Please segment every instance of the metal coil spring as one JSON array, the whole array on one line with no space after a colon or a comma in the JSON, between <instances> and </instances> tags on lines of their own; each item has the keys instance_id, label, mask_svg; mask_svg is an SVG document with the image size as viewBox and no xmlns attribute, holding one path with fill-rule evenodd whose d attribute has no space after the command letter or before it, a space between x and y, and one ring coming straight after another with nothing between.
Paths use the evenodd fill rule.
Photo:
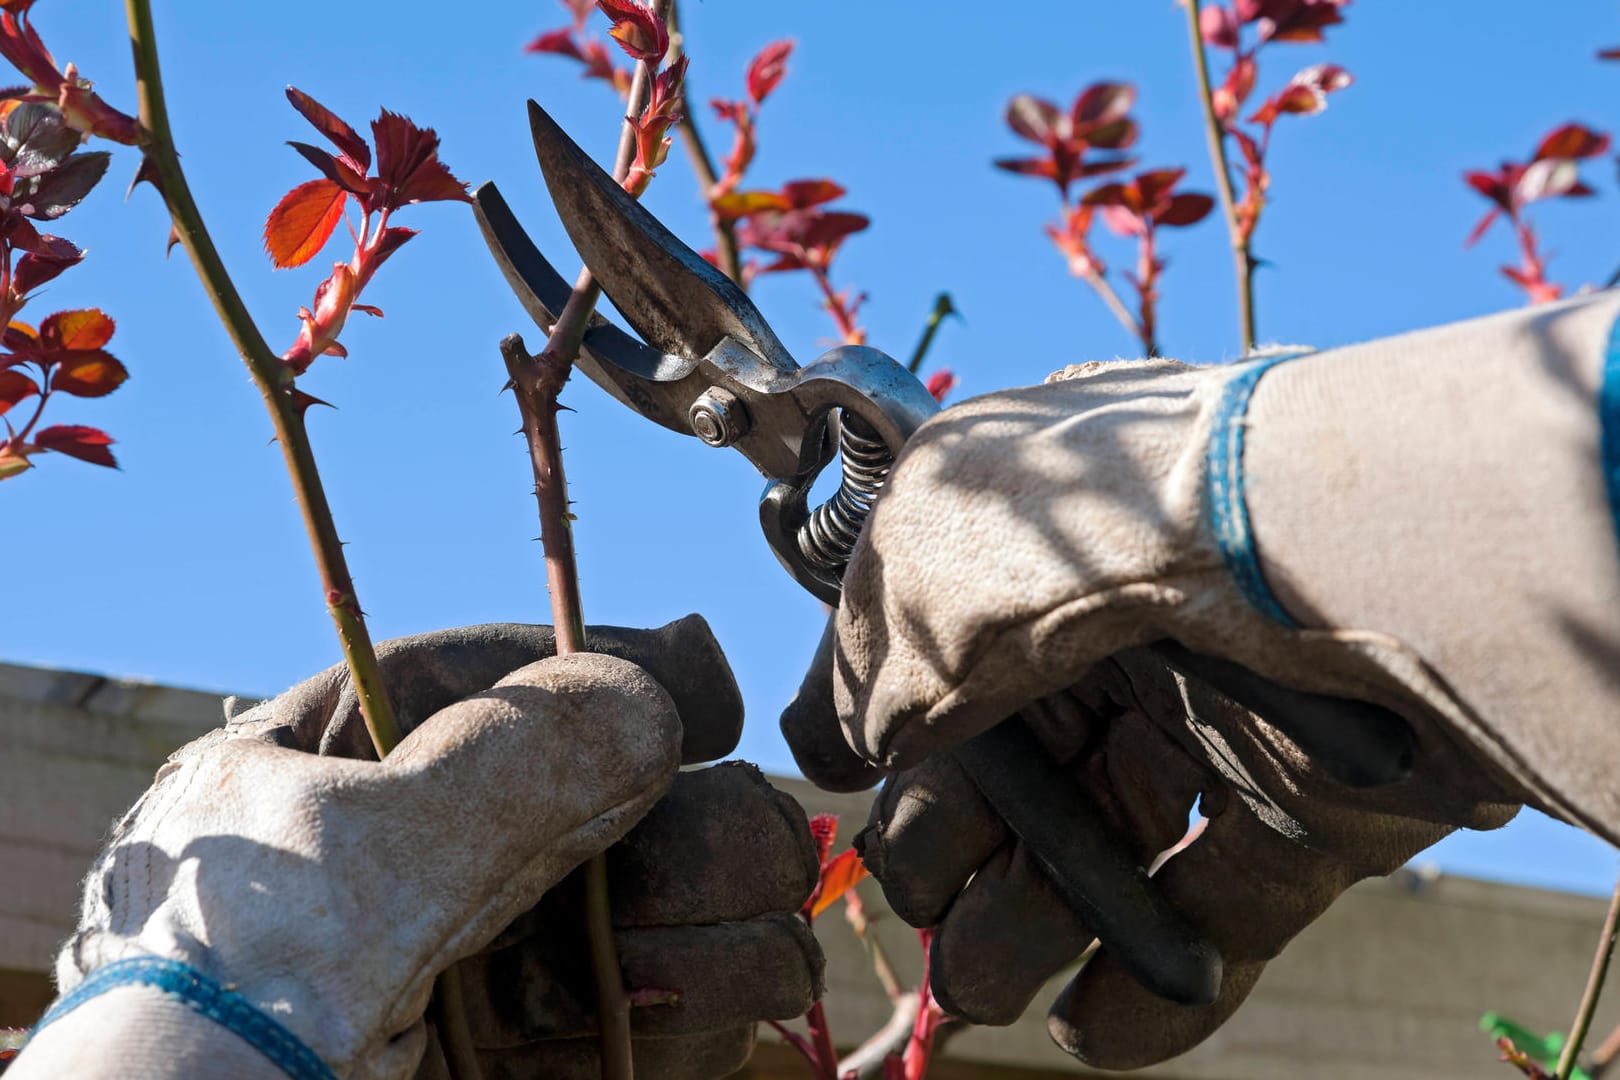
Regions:
<instances>
[{"instance_id":1,"label":"metal coil spring","mask_svg":"<svg viewBox=\"0 0 1620 1080\"><path fill-rule=\"evenodd\" d=\"M872 429L856 415L843 412L840 417L840 453L842 468L841 484L835 495L813 511L798 533L798 544L806 562L818 569L842 575L871 510L872 503L887 478L893 463L893 455Z\"/></svg>"}]
</instances>

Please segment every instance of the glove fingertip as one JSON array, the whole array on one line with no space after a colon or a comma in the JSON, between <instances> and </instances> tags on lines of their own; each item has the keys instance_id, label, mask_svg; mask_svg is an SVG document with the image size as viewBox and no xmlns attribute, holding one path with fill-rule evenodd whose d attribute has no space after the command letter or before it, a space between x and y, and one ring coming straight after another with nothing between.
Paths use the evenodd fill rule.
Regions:
<instances>
[{"instance_id":1,"label":"glove fingertip","mask_svg":"<svg viewBox=\"0 0 1620 1080\"><path fill-rule=\"evenodd\" d=\"M883 777L882 771L858 755L847 742L835 705L833 685L833 662L836 640L835 615L830 617L800 688L781 714L780 727L799 769L809 781L824 790L842 793L863 791L875 786Z\"/></svg>"},{"instance_id":2,"label":"glove fingertip","mask_svg":"<svg viewBox=\"0 0 1620 1080\"><path fill-rule=\"evenodd\" d=\"M700 615L693 612L650 632L657 644L640 659L674 701L682 726L681 762L686 765L718 760L733 752L740 740L744 721L744 702L731 668L708 622Z\"/></svg>"},{"instance_id":3,"label":"glove fingertip","mask_svg":"<svg viewBox=\"0 0 1620 1080\"><path fill-rule=\"evenodd\" d=\"M1048 1032L1058 1046L1085 1065L1114 1072L1149 1067L1185 1053L1205 1040L1227 1021L1248 996L1266 965L1260 960L1226 966L1219 996L1212 1004L1199 1006L1179 1005L1148 991L1105 949L1092 958L1066 986L1054 1002L1048 1016Z\"/></svg>"}]
</instances>

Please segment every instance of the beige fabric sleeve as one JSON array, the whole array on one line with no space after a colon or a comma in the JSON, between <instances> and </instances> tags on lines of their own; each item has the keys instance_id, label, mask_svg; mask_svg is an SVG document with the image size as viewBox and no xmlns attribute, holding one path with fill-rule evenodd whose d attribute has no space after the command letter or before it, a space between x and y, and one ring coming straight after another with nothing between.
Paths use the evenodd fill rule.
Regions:
<instances>
[{"instance_id":1,"label":"beige fabric sleeve","mask_svg":"<svg viewBox=\"0 0 1620 1080\"><path fill-rule=\"evenodd\" d=\"M1603 466L1602 386L1620 295L1608 292L1555 305L1523 310L1284 362L1262 376L1248 405L1243 466L1246 504L1264 578L1281 607L1308 629L1367 631L1399 639L1445 680L1473 715L1462 733L1485 756L1530 785L1548 806L1615 841L1620 805L1620 542Z\"/></svg>"}]
</instances>

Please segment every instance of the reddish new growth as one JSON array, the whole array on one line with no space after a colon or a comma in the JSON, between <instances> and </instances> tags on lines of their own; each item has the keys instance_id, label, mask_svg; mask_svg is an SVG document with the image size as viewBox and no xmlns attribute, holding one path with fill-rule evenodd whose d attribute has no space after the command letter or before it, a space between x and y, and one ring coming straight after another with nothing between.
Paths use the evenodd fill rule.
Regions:
<instances>
[{"instance_id":1,"label":"reddish new growth","mask_svg":"<svg viewBox=\"0 0 1620 1080\"><path fill-rule=\"evenodd\" d=\"M417 231L388 224L392 213L408 204L433 201L470 202L464 187L438 158L438 137L432 129L418 127L407 118L384 110L370 126L376 148L376 175L370 175L373 148L346 123L300 90L287 88L289 102L338 150L337 154L301 142L288 143L324 175L292 189L269 214L264 230L264 244L276 268L303 266L326 245L352 197L362 214L359 231L350 226L355 251L348 263L336 263L331 274L316 289L313 308L300 308L301 329L295 342L282 356L294 374L302 374L319 355L348 355L337 339L352 310L381 317L380 309L355 302L377 269Z\"/></svg>"},{"instance_id":2,"label":"reddish new growth","mask_svg":"<svg viewBox=\"0 0 1620 1080\"><path fill-rule=\"evenodd\" d=\"M49 450L95 464L117 467L110 449L113 439L100 429L79 425L39 426L48 402L56 394L85 398L106 396L128 379L126 368L105 349L114 331L114 321L96 309L60 311L43 318L37 329L15 318L39 288L82 260L85 252L62 237L39 232L33 222L55 220L79 203L104 175L109 161L106 152L77 152L82 138L55 104L8 102L0 106L0 325L6 326L0 344L0 414L6 429L0 441L0 480L32 468L31 458ZM33 407L20 428L13 423L12 410L32 398Z\"/></svg>"},{"instance_id":3,"label":"reddish new growth","mask_svg":"<svg viewBox=\"0 0 1620 1080\"><path fill-rule=\"evenodd\" d=\"M882 1060L882 1080L920 1080L927 1072L937 1031L946 1017L929 993L929 959L933 930L918 931L924 959L920 988L908 995L902 992L879 945L868 938L869 925L863 905L853 887L868 875L855 850L847 849L834 857L831 853L838 822L836 814L818 814L808 822L821 867L817 885L800 913L808 923L842 897L855 932L872 948L878 975L891 999L916 998L916 1012L903 1047L886 1053ZM815 1080L841 1080L822 1002L818 1001L806 1015L808 1038L778 1022L767 1022L807 1060Z\"/></svg>"},{"instance_id":4,"label":"reddish new growth","mask_svg":"<svg viewBox=\"0 0 1620 1080\"><path fill-rule=\"evenodd\" d=\"M925 388L936 401L942 404L950 392L959 384L959 380L950 369L942 369L932 374L925 382Z\"/></svg>"},{"instance_id":5,"label":"reddish new growth","mask_svg":"<svg viewBox=\"0 0 1620 1080\"><path fill-rule=\"evenodd\" d=\"M611 52L600 38L585 28L590 15L597 6L595 0L560 0L572 16L572 25L544 32L525 46L526 52L554 54L578 61L583 67L582 78L599 79L609 83L621 97L629 93L632 72L627 68L615 65Z\"/></svg>"},{"instance_id":6,"label":"reddish new growth","mask_svg":"<svg viewBox=\"0 0 1620 1080\"><path fill-rule=\"evenodd\" d=\"M752 162L757 148L756 127L760 107L786 74L786 64L794 46L793 41L781 40L768 45L751 60L746 76L746 98L739 100L713 99L710 103L718 118L734 126L733 143L723 163L723 173L708 195L711 202L737 189Z\"/></svg>"},{"instance_id":7,"label":"reddish new growth","mask_svg":"<svg viewBox=\"0 0 1620 1080\"><path fill-rule=\"evenodd\" d=\"M627 193L637 197L643 193L660 165L666 160L672 141L666 132L682 119L684 80L689 59L684 55L653 79L646 106L638 116L630 119L636 143L635 157L622 184ZM597 0L613 24L609 33L632 59L656 66L662 63L669 50L670 42L666 22L649 9L629 0Z\"/></svg>"},{"instance_id":8,"label":"reddish new growth","mask_svg":"<svg viewBox=\"0 0 1620 1080\"><path fill-rule=\"evenodd\" d=\"M803 270L811 275L843 344L865 344L866 332L857 319L866 295L851 287L834 287L831 265L845 238L870 225L866 216L824 206L843 195L845 189L830 180L791 181L778 190L742 190L742 184L756 153L760 107L783 80L794 43L784 40L767 45L749 62L743 98L711 100L717 118L733 126L733 141L713 184L703 191L716 227L735 228L738 245L772 257L763 265L752 259L737 267L740 285L747 289L759 274ZM591 8L599 6L613 23L610 33L631 57L662 56L669 40L662 22L633 0L562 0L572 17L572 25L543 33L528 44L526 51L564 56L584 65L584 76L608 82L621 96L629 91L630 72L615 67L604 43L586 28ZM669 149L668 128L684 119L679 113L687 58L683 55L654 85L652 103L637 123L637 160L624 187L638 195ZM704 256L719 266L718 253L706 250Z\"/></svg>"},{"instance_id":9,"label":"reddish new growth","mask_svg":"<svg viewBox=\"0 0 1620 1080\"><path fill-rule=\"evenodd\" d=\"M1074 273L1101 295L1120 322L1137 336L1148 355L1157 355L1156 316L1159 278L1167 264L1157 248L1157 228L1192 225L1204 217L1214 204L1210 196L1174 191L1185 169L1160 169L1139 173L1132 181L1105 183L1075 199L1070 191L1078 181L1124 170L1136 161L1123 153L1136 144L1140 128L1129 114L1135 99L1135 88L1125 83L1099 82L1081 92L1067 111L1032 95L1018 95L1010 101L1005 119L1014 134L1040 146L1044 153L1033 158L998 158L995 166L1016 174L1047 179L1056 186L1062 206L1059 222L1045 230ZM1108 267L1091 246L1091 227L1099 210L1107 227L1117 235L1137 240L1136 270L1123 275L1138 294L1137 314L1133 316L1123 306L1107 277Z\"/></svg>"},{"instance_id":10,"label":"reddish new growth","mask_svg":"<svg viewBox=\"0 0 1620 1080\"><path fill-rule=\"evenodd\" d=\"M1532 304L1556 300L1563 295L1563 287L1546 279L1546 256L1540 251L1536 235L1525 215L1526 208L1536 201L1554 198L1587 197L1595 192L1579 178L1579 162L1603 154L1610 146L1610 136L1571 122L1545 135L1528 163L1504 162L1495 172L1473 171L1464 174L1468 184L1493 204L1465 241L1470 246L1479 240L1498 217L1504 217L1513 230L1521 258L1518 266L1503 265L1501 273L1522 289Z\"/></svg>"},{"instance_id":11,"label":"reddish new growth","mask_svg":"<svg viewBox=\"0 0 1620 1080\"><path fill-rule=\"evenodd\" d=\"M1258 78L1258 55L1269 43L1322 43L1324 28L1344 22L1342 10L1351 0L1236 0L1230 6L1214 3L1200 9L1200 29L1204 44L1229 52L1229 66L1222 83L1211 91L1212 105L1222 138L1232 138L1241 152L1243 189L1232 208L1233 244L1247 250L1263 212L1271 178L1264 165L1276 121L1285 115L1313 115L1326 109L1328 94L1351 85L1352 77L1342 66L1321 63L1303 68L1247 118L1248 129L1240 126L1240 113L1252 95Z\"/></svg>"},{"instance_id":12,"label":"reddish new growth","mask_svg":"<svg viewBox=\"0 0 1620 1080\"><path fill-rule=\"evenodd\" d=\"M807 923L847 893L868 874L854 849L848 849L836 856L830 855L838 823L837 814L818 814L811 818L809 824L820 867L818 882L800 913ZM828 1027L823 1003L819 999L805 1016L809 1037L798 1034L778 1021L766 1021L806 1059L816 1080L837 1080L837 1056Z\"/></svg>"},{"instance_id":13,"label":"reddish new growth","mask_svg":"<svg viewBox=\"0 0 1620 1080\"><path fill-rule=\"evenodd\" d=\"M68 127L85 135L96 135L126 145L138 145L141 129L135 119L108 106L94 91L90 82L80 77L74 64L59 66L30 22L29 13L36 0L0 0L0 53L33 85L0 89L0 100L55 104Z\"/></svg>"},{"instance_id":14,"label":"reddish new growth","mask_svg":"<svg viewBox=\"0 0 1620 1080\"><path fill-rule=\"evenodd\" d=\"M1532 1080L1553 1080L1553 1074L1549 1073L1538 1062L1516 1046L1512 1039L1506 1036L1501 1036L1496 1041L1496 1046L1499 1052L1499 1061L1513 1065L1524 1075Z\"/></svg>"}]
</instances>

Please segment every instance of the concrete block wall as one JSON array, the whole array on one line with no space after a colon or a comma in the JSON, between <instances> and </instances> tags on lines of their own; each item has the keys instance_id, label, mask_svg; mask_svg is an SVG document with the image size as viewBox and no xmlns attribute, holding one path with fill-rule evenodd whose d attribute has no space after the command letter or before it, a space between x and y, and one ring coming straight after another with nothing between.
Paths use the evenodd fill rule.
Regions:
<instances>
[{"instance_id":1,"label":"concrete block wall","mask_svg":"<svg viewBox=\"0 0 1620 1080\"><path fill-rule=\"evenodd\" d=\"M1247 1004L1220 1033L1187 1056L1135 1075L1169 1080L1296 1080L1443 1080L1512 1074L1477 1027L1479 1014L1494 1009L1540 1030L1566 1027L1580 991L1604 908L1603 900L1456 878L1403 873L1356 887L1272 965ZM49 997L45 974L56 946L72 927L80 878L110 825L140 794L167 753L222 720L221 700L213 694L0 663L0 1026L27 1024ZM1009 1028L971 1030L952 1041L937 1077L1034 1078L1082 1073L1046 1038L1043 1003ZM863 952L835 907L818 919L818 933L829 956L828 1014L839 1043L854 1044L888 1019L889 1006ZM913 933L884 909L879 891L868 881L862 892L903 978L915 979L919 960ZM778 781L812 812L839 812L845 841L865 819L868 796L829 796L796 779ZM802 1077L802 1069L768 1031L747 1077ZM1594 1026L1601 1036L1620 1018L1620 991L1613 991ZM1050 1001L1056 984L1037 1000Z\"/></svg>"}]
</instances>

